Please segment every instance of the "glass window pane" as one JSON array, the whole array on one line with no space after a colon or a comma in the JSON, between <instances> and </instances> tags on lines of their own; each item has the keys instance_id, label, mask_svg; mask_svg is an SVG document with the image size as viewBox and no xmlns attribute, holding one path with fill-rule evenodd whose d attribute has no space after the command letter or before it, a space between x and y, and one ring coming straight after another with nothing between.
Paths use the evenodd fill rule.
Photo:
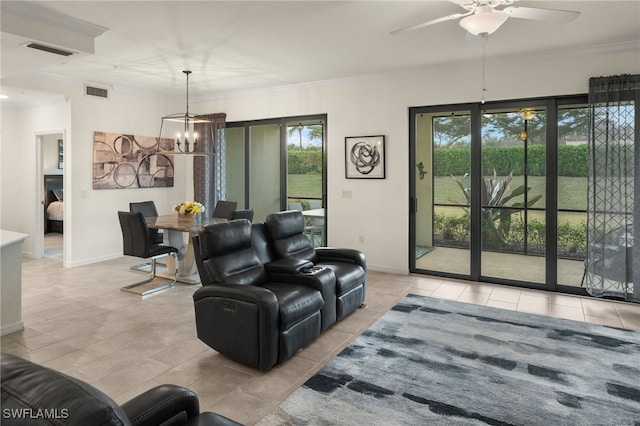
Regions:
<instances>
[{"instance_id":1,"label":"glass window pane","mask_svg":"<svg viewBox=\"0 0 640 426\"><path fill-rule=\"evenodd\" d=\"M451 113L423 114L416 119L418 147L417 152L416 192L418 203L416 218L416 268L463 275L470 275L470 179L470 145L471 121L469 111Z\"/></svg>"},{"instance_id":2,"label":"glass window pane","mask_svg":"<svg viewBox=\"0 0 640 426\"><path fill-rule=\"evenodd\" d=\"M226 129L226 160L227 164L226 171L226 181L227 199L237 201L240 209L244 208L245 194L245 145L244 128L240 127Z\"/></svg>"},{"instance_id":3,"label":"glass window pane","mask_svg":"<svg viewBox=\"0 0 640 426\"><path fill-rule=\"evenodd\" d=\"M323 151L324 129L323 123L316 120L293 123L287 126L287 198L288 208L302 210L305 215L305 234L315 247L325 246L325 215L322 196L323 192Z\"/></svg>"},{"instance_id":4,"label":"glass window pane","mask_svg":"<svg viewBox=\"0 0 640 426\"><path fill-rule=\"evenodd\" d=\"M280 211L280 124L267 124L250 127L250 147L251 156L250 163L251 167L250 182L250 204L254 209L254 222L264 221L269 213Z\"/></svg>"},{"instance_id":5,"label":"glass window pane","mask_svg":"<svg viewBox=\"0 0 640 426\"><path fill-rule=\"evenodd\" d=\"M507 111L484 111L482 118L482 166L483 170L481 199L482 209L482 275L517 281L545 283L545 253L546 241L545 234L546 224L545 215L546 155L546 114L543 108L527 108Z\"/></svg>"},{"instance_id":6,"label":"glass window pane","mask_svg":"<svg viewBox=\"0 0 640 426\"><path fill-rule=\"evenodd\" d=\"M581 286L583 281L584 261L586 255L587 233L587 217L586 213L587 205L587 188L589 169L588 131L589 111L586 105L562 107L558 112L558 202L557 225L557 251L558 255L557 282L562 285Z\"/></svg>"}]
</instances>

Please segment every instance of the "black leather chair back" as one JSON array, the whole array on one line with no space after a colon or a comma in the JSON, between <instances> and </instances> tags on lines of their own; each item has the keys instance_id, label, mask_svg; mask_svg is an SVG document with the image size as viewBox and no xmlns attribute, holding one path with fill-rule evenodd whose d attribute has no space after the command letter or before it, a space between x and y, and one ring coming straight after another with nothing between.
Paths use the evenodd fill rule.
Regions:
<instances>
[{"instance_id":1,"label":"black leather chair back","mask_svg":"<svg viewBox=\"0 0 640 426\"><path fill-rule=\"evenodd\" d=\"M123 254L131 256L146 258L151 257L150 253L152 244L148 227L142 213L138 212L135 213L119 211L118 215L123 237Z\"/></svg>"},{"instance_id":2,"label":"black leather chair back","mask_svg":"<svg viewBox=\"0 0 640 426\"><path fill-rule=\"evenodd\" d=\"M237 206L237 202L221 200L217 202L217 203L212 215L215 218L230 219L231 215L235 211Z\"/></svg>"},{"instance_id":3,"label":"black leather chair back","mask_svg":"<svg viewBox=\"0 0 640 426\"><path fill-rule=\"evenodd\" d=\"M302 260L307 260L315 263L317 259L316 252L310 240L304 235L305 221L301 211L293 210L280 212L269 214L265 221L268 236L272 244L274 255L278 258L287 258L289 257Z\"/></svg>"},{"instance_id":4,"label":"black leather chair back","mask_svg":"<svg viewBox=\"0 0 640 426\"><path fill-rule=\"evenodd\" d=\"M133 202L129 203L130 212L138 212L142 213L146 217L157 217L158 215L157 209L155 203L152 201L146 201L142 202Z\"/></svg>"},{"instance_id":5,"label":"black leather chair back","mask_svg":"<svg viewBox=\"0 0 640 426\"><path fill-rule=\"evenodd\" d=\"M142 213L145 218L150 217L157 217L158 213L157 208L154 201L145 201L141 202L133 202L129 203L129 212L138 212ZM161 244L163 241L163 234L157 229L149 229L150 234L152 242L156 244Z\"/></svg>"},{"instance_id":6,"label":"black leather chair back","mask_svg":"<svg viewBox=\"0 0 640 426\"><path fill-rule=\"evenodd\" d=\"M131 425L130 420L119 405L106 395L92 386L59 372L45 368L15 356L2 353L1 358L1 375L2 397L1 405L3 410L32 408L35 412L39 410L48 410L61 418L60 424L91 425ZM2 423L12 424L11 419L3 419ZM21 423L17 418L14 424L27 424L26 419ZM32 424L40 424L35 419ZM49 423L42 420L42 424Z\"/></svg>"},{"instance_id":7,"label":"black leather chair back","mask_svg":"<svg viewBox=\"0 0 640 426\"><path fill-rule=\"evenodd\" d=\"M252 235L252 244L262 264L266 264L271 262L275 259L272 252L271 247L268 240L266 228L265 224L260 222L261 223L253 223L252 226L251 237Z\"/></svg>"},{"instance_id":8,"label":"black leather chair back","mask_svg":"<svg viewBox=\"0 0 640 426\"><path fill-rule=\"evenodd\" d=\"M58 371L36 364L11 354L0 353L0 364L1 405L3 413L2 425L92 425L110 426L147 425L236 426L240 424L219 414L199 411L199 401L197 395L188 389L175 385L166 384L154 387L120 405L104 393L87 383ZM25 415L25 410L31 410L32 418L9 417L10 412L21 412ZM56 418L49 419L46 415L36 418L35 414L45 412Z\"/></svg>"},{"instance_id":9,"label":"black leather chair back","mask_svg":"<svg viewBox=\"0 0 640 426\"><path fill-rule=\"evenodd\" d=\"M251 223L245 218L224 223L220 223L206 226L198 235L199 245L199 253L195 253L202 258L198 261L206 271L201 278L209 278L215 283L249 285L260 285L268 282L268 275L252 243L251 232ZM204 281L203 285L210 284Z\"/></svg>"},{"instance_id":10,"label":"black leather chair back","mask_svg":"<svg viewBox=\"0 0 640 426\"><path fill-rule=\"evenodd\" d=\"M244 209L242 210L237 210L233 211L231 215L230 220L234 220L243 218L248 220L252 223L254 216L254 209Z\"/></svg>"}]
</instances>

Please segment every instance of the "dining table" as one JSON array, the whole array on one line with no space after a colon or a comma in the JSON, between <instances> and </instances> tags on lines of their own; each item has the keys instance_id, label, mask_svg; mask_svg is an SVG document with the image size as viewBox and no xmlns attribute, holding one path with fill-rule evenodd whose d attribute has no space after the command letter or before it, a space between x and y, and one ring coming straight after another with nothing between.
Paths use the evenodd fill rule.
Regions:
<instances>
[{"instance_id":1,"label":"dining table","mask_svg":"<svg viewBox=\"0 0 640 426\"><path fill-rule=\"evenodd\" d=\"M324 218L325 216L325 209L323 208L318 208L316 209L303 210L301 211L303 215L304 216L312 218Z\"/></svg>"},{"instance_id":2,"label":"dining table","mask_svg":"<svg viewBox=\"0 0 640 426\"><path fill-rule=\"evenodd\" d=\"M164 230L165 238L164 244L174 247L178 249L178 282L186 284L198 284L201 282L196 266L194 249L191 243L192 237L202 230L207 225L218 223L228 222L228 219L209 217L201 217L199 221L187 220L180 218L178 214L170 214L153 217L145 217L149 229L160 229ZM167 272L175 270L176 266L173 257L169 256L167 259ZM172 279L174 275L159 271L156 275Z\"/></svg>"}]
</instances>

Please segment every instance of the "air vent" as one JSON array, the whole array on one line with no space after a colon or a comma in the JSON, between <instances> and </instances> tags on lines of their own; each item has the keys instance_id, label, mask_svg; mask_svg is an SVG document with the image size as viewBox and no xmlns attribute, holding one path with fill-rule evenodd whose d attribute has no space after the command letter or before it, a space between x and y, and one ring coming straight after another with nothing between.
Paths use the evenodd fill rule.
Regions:
<instances>
[{"instance_id":1,"label":"air vent","mask_svg":"<svg viewBox=\"0 0 640 426\"><path fill-rule=\"evenodd\" d=\"M108 98L108 91L107 89L93 86L85 85L85 94L88 96L93 96L103 98Z\"/></svg>"},{"instance_id":2,"label":"air vent","mask_svg":"<svg viewBox=\"0 0 640 426\"><path fill-rule=\"evenodd\" d=\"M69 51L37 43L32 42L32 43L27 44L27 47L35 49L58 55L65 56L70 56L74 54L74 52Z\"/></svg>"}]
</instances>

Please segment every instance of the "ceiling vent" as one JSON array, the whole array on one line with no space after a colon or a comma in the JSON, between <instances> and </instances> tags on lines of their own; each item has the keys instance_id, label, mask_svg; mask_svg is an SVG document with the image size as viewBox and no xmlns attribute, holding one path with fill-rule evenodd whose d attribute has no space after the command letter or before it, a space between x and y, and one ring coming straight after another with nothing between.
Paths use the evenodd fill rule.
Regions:
<instances>
[{"instance_id":1,"label":"ceiling vent","mask_svg":"<svg viewBox=\"0 0 640 426\"><path fill-rule=\"evenodd\" d=\"M27 47L38 50L58 55L63 56L70 56L74 54L74 52L53 47L45 45L38 43L32 42L28 44L27 43Z\"/></svg>"},{"instance_id":2,"label":"ceiling vent","mask_svg":"<svg viewBox=\"0 0 640 426\"><path fill-rule=\"evenodd\" d=\"M104 88L94 86L86 85L85 86L85 95L90 96L92 96L102 98L108 98L108 90Z\"/></svg>"}]
</instances>

